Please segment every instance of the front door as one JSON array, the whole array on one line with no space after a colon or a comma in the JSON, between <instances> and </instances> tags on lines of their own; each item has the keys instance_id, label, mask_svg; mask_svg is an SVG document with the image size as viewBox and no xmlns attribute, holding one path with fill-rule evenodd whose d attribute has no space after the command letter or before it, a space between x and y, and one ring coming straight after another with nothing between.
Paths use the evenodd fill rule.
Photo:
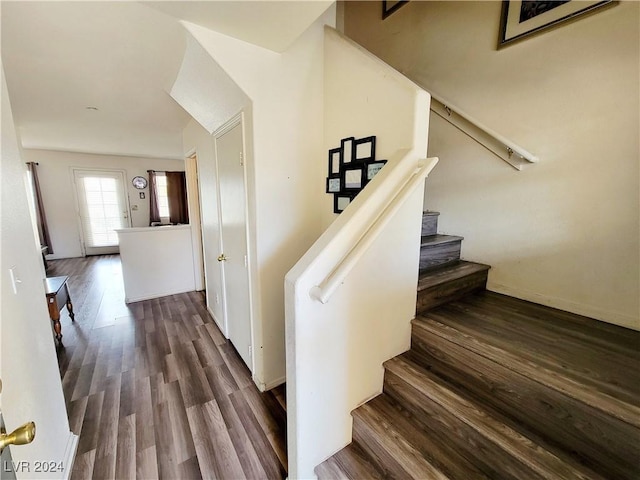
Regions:
<instances>
[{"instance_id":1,"label":"front door","mask_svg":"<svg viewBox=\"0 0 640 480\"><path fill-rule=\"evenodd\" d=\"M218 170L221 217L221 254L219 258L222 266L223 285L225 301L225 315L226 333L247 366L253 372L251 347L252 343L251 332L250 302L248 270L246 204L246 195L244 171L244 155L243 126L240 120L215 136L215 142Z\"/></svg>"},{"instance_id":2,"label":"front door","mask_svg":"<svg viewBox=\"0 0 640 480\"><path fill-rule=\"evenodd\" d=\"M125 191L124 175L122 171L90 170L74 170L74 176L77 194L79 214L85 255L94 255L118 253L118 236L115 230L130 226Z\"/></svg>"}]
</instances>

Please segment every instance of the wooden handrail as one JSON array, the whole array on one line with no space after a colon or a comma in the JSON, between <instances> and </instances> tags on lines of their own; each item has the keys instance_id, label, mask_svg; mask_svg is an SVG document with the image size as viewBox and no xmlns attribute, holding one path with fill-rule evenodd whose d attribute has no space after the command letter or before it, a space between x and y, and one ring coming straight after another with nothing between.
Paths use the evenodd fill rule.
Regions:
<instances>
[{"instance_id":1,"label":"wooden handrail","mask_svg":"<svg viewBox=\"0 0 640 480\"><path fill-rule=\"evenodd\" d=\"M409 195L421 184L438 162L438 157L418 160L418 168L409 175L401 189L391 198L378 217L374 219L370 227L331 273L319 285L312 287L309 293L312 298L326 304L337 289L344 281L349 273L372 244L378 237L388 223L403 204Z\"/></svg>"},{"instance_id":2,"label":"wooden handrail","mask_svg":"<svg viewBox=\"0 0 640 480\"><path fill-rule=\"evenodd\" d=\"M435 113L475 140L496 155L516 169L521 170L524 165L538 162L539 158L522 147L512 142L463 112L449 102L435 95L431 94L432 99L430 109Z\"/></svg>"}]
</instances>

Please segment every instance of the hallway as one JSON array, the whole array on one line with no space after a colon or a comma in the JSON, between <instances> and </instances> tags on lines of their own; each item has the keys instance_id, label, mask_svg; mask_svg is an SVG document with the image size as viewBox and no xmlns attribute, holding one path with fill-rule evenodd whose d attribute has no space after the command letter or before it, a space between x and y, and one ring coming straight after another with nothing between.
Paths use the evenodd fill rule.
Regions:
<instances>
[{"instance_id":1,"label":"hallway","mask_svg":"<svg viewBox=\"0 0 640 480\"><path fill-rule=\"evenodd\" d=\"M69 275L69 287L75 314L74 324L64 308L61 317L64 348L59 350L58 358L71 430L80 436L72 479L97 479L164 478L168 479L225 478L284 478L286 474L286 415L284 386L261 394L252 381L250 373L231 344L223 336L207 312L202 293L193 292L125 305L119 256L101 256L51 261L48 276Z\"/></svg>"}]
</instances>

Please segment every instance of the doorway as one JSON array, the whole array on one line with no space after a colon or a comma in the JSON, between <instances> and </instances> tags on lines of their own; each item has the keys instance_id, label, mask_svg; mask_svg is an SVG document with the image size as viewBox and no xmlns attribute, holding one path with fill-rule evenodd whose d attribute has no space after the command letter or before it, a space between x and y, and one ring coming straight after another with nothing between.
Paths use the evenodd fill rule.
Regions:
<instances>
[{"instance_id":1,"label":"doorway","mask_svg":"<svg viewBox=\"0 0 640 480\"><path fill-rule=\"evenodd\" d=\"M252 334L248 252L245 171L244 161L245 157L243 125L241 114L216 133L214 137L218 174L220 219L220 255L218 259L221 265L222 285L224 300L225 329L228 337L249 369L253 372L252 353Z\"/></svg>"},{"instance_id":2,"label":"doorway","mask_svg":"<svg viewBox=\"0 0 640 480\"><path fill-rule=\"evenodd\" d=\"M129 214L125 192L125 180L124 172L116 170L85 170L73 169L74 175L82 236L82 248L85 256L119 253L117 229L125 228L130 226Z\"/></svg>"},{"instance_id":3,"label":"doorway","mask_svg":"<svg viewBox=\"0 0 640 480\"><path fill-rule=\"evenodd\" d=\"M195 285L197 291L206 290L206 276L203 246L203 237L200 188L199 184L198 163L197 154L193 153L185 158L185 171L187 187L187 200L189 211L189 216L192 233L192 241L194 265Z\"/></svg>"}]
</instances>

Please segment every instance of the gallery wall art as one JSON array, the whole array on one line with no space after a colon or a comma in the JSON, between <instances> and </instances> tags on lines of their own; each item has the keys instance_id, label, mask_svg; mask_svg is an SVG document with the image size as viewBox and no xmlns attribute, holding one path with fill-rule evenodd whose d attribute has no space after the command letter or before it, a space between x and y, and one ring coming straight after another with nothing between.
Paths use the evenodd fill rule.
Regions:
<instances>
[{"instance_id":1,"label":"gallery wall art","mask_svg":"<svg viewBox=\"0 0 640 480\"><path fill-rule=\"evenodd\" d=\"M374 176L379 172L382 167L386 164L387 160L376 160L375 152L376 146L376 136L370 136L362 138L348 137L341 140L340 146L329 150L328 155L328 176L326 180L326 192L334 195L334 213L341 213Z\"/></svg>"}]
</instances>

